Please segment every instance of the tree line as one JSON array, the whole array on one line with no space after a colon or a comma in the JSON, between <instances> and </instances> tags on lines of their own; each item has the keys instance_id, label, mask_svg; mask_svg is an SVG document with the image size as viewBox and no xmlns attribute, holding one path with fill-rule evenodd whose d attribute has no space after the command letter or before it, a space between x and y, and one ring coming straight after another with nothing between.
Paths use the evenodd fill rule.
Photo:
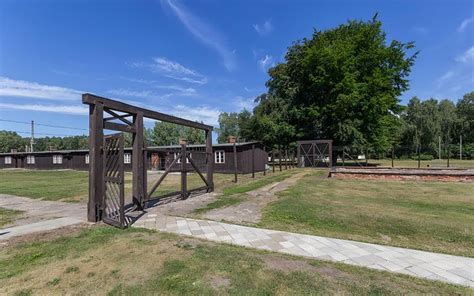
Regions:
<instances>
[{"instance_id":1,"label":"tree line","mask_svg":"<svg viewBox=\"0 0 474 296\"><path fill-rule=\"evenodd\" d=\"M352 20L335 28L321 31L315 30L312 37L294 42L288 49L283 62L268 70L269 79L266 83L267 91L255 99L256 107L251 111L221 113L219 117L218 141L223 142L230 135L235 135L241 140L261 140L270 148L291 148L297 140L320 139L332 139L335 145L355 148L361 151L370 150L378 154L385 153L394 147L410 147L408 154L414 150L433 154L441 136L444 147L455 142L462 134L473 158L472 145L474 141L474 93L467 94L455 104L451 101L431 99L423 101L415 97L405 107L400 102L400 97L409 87L408 76L418 55L413 42L388 41L376 14L370 21L358 21Z\"/></svg>"}]
</instances>

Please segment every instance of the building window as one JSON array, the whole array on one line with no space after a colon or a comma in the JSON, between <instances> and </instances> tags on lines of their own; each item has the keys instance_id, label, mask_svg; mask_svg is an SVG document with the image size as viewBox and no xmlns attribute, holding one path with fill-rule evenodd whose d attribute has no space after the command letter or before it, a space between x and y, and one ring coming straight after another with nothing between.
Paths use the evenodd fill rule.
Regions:
<instances>
[{"instance_id":1,"label":"building window","mask_svg":"<svg viewBox=\"0 0 474 296\"><path fill-rule=\"evenodd\" d=\"M125 153L124 156L124 163L126 164L130 164L131 162L131 154L129 153Z\"/></svg>"},{"instance_id":2,"label":"building window","mask_svg":"<svg viewBox=\"0 0 474 296\"><path fill-rule=\"evenodd\" d=\"M31 155L28 155L27 158L27 164L35 164L35 156Z\"/></svg>"},{"instance_id":3,"label":"building window","mask_svg":"<svg viewBox=\"0 0 474 296\"><path fill-rule=\"evenodd\" d=\"M225 151L216 151L215 154L215 163L221 163L219 164L225 163Z\"/></svg>"},{"instance_id":4,"label":"building window","mask_svg":"<svg viewBox=\"0 0 474 296\"><path fill-rule=\"evenodd\" d=\"M89 164L90 161L89 154L86 154L85 157L85 163L88 164Z\"/></svg>"},{"instance_id":5,"label":"building window","mask_svg":"<svg viewBox=\"0 0 474 296\"><path fill-rule=\"evenodd\" d=\"M4 158L5 164L11 164L12 162L12 157L10 156L5 156L5 160Z\"/></svg>"},{"instance_id":6,"label":"building window","mask_svg":"<svg viewBox=\"0 0 474 296\"><path fill-rule=\"evenodd\" d=\"M186 159L186 163L190 163L189 159L190 157L191 159L192 158L192 154L190 153L188 153L189 158ZM179 157L176 162L176 163L180 164L181 162L181 157ZM176 159L178 155L179 154L175 152L174 155L174 159Z\"/></svg>"},{"instance_id":7,"label":"building window","mask_svg":"<svg viewBox=\"0 0 474 296\"><path fill-rule=\"evenodd\" d=\"M61 155L53 155L53 164L62 164L63 160L63 156Z\"/></svg>"}]
</instances>

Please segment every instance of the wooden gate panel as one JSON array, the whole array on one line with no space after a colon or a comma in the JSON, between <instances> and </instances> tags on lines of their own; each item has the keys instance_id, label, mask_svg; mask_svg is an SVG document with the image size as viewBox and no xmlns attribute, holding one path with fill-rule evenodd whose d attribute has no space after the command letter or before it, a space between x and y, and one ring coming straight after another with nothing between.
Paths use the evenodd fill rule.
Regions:
<instances>
[{"instance_id":1,"label":"wooden gate panel","mask_svg":"<svg viewBox=\"0 0 474 296\"><path fill-rule=\"evenodd\" d=\"M122 228L126 228L124 197L124 144L123 135L121 134L108 135L104 137L104 147L103 151L104 155L103 159L104 161L104 194L102 218L105 223Z\"/></svg>"}]
</instances>

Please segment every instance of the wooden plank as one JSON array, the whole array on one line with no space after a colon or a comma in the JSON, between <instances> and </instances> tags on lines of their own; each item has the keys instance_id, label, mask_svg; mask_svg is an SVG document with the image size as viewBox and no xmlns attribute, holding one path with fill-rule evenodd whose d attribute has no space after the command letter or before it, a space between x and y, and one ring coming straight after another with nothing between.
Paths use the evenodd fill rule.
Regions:
<instances>
[{"instance_id":1,"label":"wooden plank","mask_svg":"<svg viewBox=\"0 0 474 296\"><path fill-rule=\"evenodd\" d=\"M95 222L100 221L101 217L100 209L102 205L104 191L102 150L103 144L103 105L100 103L89 106L89 144L90 150L89 155L90 159L89 170L89 190L88 213L88 222Z\"/></svg>"},{"instance_id":2,"label":"wooden plank","mask_svg":"<svg viewBox=\"0 0 474 296\"><path fill-rule=\"evenodd\" d=\"M112 110L105 108L104 111L111 115L112 115L112 117L104 118L104 121L108 121L117 119L128 125L132 126L134 124L125 118L128 117L133 116L134 115L128 114L120 115L116 113Z\"/></svg>"},{"instance_id":3,"label":"wooden plank","mask_svg":"<svg viewBox=\"0 0 474 296\"><path fill-rule=\"evenodd\" d=\"M237 183L238 181L238 171L237 156L237 152L236 143L233 143L233 154L234 172L234 182Z\"/></svg>"},{"instance_id":4,"label":"wooden plank","mask_svg":"<svg viewBox=\"0 0 474 296\"><path fill-rule=\"evenodd\" d=\"M122 124L111 122L105 121L104 124L104 128L110 130L125 132L133 133L137 131L136 130L135 126L130 126Z\"/></svg>"},{"instance_id":5,"label":"wooden plank","mask_svg":"<svg viewBox=\"0 0 474 296\"><path fill-rule=\"evenodd\" d=\"M187 145L183 144L181 146L181 156L180 154L181 162L181 197L182 199L186 199L187 197L187 180L186 161L186 146Z\"/></svg>"},{"instance_id":6,"label":"wooden plank","mask_svg":"<svg viewBox=\"0 0 474 296\"><path fill-rule=\"evenodd\" d=\"M252 178L255 178L255 146L253 143L251 153L251 162L252 160L251 166L252 174Z\"/></svg>"},{"instance_id":7,"label":"wooden plank","mask_svg":"<svg viewBox=\"0 0 474 296\"><path fill-rule=\"evenodd\" d=\"M208 188L209 186L209 185L206 179L202 174L199 169L191 158L188 155L187 159L188 158L190 163L195 170L206 185Z\"/></svg>"},{"instance_id":8,"label":"wooden plank","mask_svg":"<svg viewBox=\"0 0 474 296\"><path fill-rule=\"evenodd\" d=\"M133 136L133 145L132 162L132 171L133 175L132 180L133 203L139 208L141 209L143 205L144 199L144 190L143 186L144 174L143 165L144 167L143 158L144 137L144 133L143 114L139 111L134 117L134 123L136 130Z\"/></svg>"},{"instance_id":9,"label":"wooden plank","mask_svg":"<svg viewBox=\"0 0 474 296\"><path fill-rule=\"evenodd\" d=\"M214 159L213 155L212 138L212 130L206 130L205 134L206 140L206 145L207 165L207 170L206 174L208 187L208 192L212 192L214 189L213 175L214 171Z\"/></svg>"},{"instance_id":10,"label":"wooden plank","mask_svg":"<svg viewBox=\"0 0 474 296\"><path fill-rule=\"evenodd\" d=\"M144 117L177 124L195 128L204 130L208 131L212 131L214 127L193 121L173 116L150 110L134 106L124 103L95 95L87 93L82 95L82 102L85 104L93 105L99 102L101 102L105 107L121 112L129 113L135 115L140 111Z\"/></svg>"}]
</instances>

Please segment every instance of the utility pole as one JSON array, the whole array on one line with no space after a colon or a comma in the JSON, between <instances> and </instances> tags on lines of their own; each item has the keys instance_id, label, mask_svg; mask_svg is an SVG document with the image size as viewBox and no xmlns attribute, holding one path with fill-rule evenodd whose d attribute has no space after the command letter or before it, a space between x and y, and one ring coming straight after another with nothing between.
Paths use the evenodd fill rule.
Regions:
<instances>
[{"instance_id":1,"label":"utility pole","mask_svg":"<svg viewBox=\"0 0 474 296\"><path fill-rule=\"evenodd\" d=\"M32 119L31 124L31 132L30 145L29 150L30 148L30 152L33 152L34 140L34 122Z\"/></svg>"}]
</instances>

